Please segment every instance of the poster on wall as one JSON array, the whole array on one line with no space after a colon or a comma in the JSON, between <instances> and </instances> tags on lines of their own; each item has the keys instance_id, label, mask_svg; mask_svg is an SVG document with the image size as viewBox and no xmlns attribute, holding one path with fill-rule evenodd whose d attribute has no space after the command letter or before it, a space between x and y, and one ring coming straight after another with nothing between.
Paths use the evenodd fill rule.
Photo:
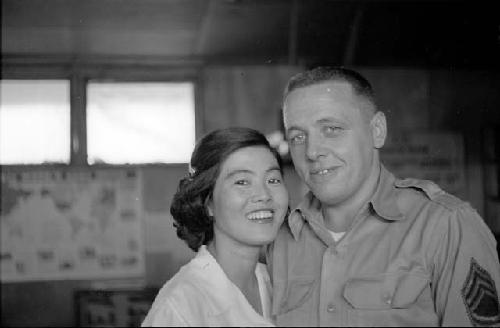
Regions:
<instances>
[{"instance_id":1,"label":"poster on wall","mask_svg":"<svg viewBox=\"0 0 500 328\"><path fill-rule=\"evenodd\" d=\"M464 165L465 165L463 139L461 134L449 132L411 131L392 135L390 135L385 145L381 151L381 158L386 167L399 178L415 178L433 181L445 191L466 200L466 185Z\"/></svg>"},{"instance_id":2,"label":"poster on wall","mask_svg":"<svg viewBox=\"0 0 500 328\"><path fill-rule=\"evenodd\" d=\"M134 170L112 170L80 171L47 170L48 171L2 172L1 177L0 246L0 279L1 283L29 281L71 279L127 278L142 276L145 271L141 221L141 186L139 174Z\"/></svg>"}]
</instances>

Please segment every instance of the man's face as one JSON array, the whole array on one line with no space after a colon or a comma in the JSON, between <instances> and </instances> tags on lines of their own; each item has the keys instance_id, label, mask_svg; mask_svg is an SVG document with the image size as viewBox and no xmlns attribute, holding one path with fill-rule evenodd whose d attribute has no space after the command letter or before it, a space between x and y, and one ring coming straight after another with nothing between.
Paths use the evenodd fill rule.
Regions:
<instances>
[{"instance_id":1,"label":"man's face","mask_svg":"<svg viewBox=\"0 0 500 328\"><path fill-rule=\"evenodd\" d=\"M331 81L296 89L287 95L284 104L284 124L293 162L298 173L317 198L324 204L334 206L347 203L359 194L367 194L363 191L378 164L377 148L381 146L380 142L374 134L374 127L365 111L369 105L367 101L355 94L350 84L342 81ZM385 119L383 119L383 128L385 133Z\"/></svg>"}]
</instances>

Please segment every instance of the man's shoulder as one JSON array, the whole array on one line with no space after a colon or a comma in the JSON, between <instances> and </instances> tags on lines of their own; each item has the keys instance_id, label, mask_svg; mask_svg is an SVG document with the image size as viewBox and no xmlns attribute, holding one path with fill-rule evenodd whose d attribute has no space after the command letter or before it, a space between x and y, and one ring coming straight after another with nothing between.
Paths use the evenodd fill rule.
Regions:
<instances>
[{"instance_id":1,"label":"man's shoulder","mask_svg":"<svg viewBox=\"0 0 500 328\"><path fill-rule=\"evenodd\" d=\"M449 211L454 211L462 209L469 209L471 204L445 191L438 185L432 181L412 178L406 178L404 179L396 179L395 186L399 192L399 196L403 201L413 201L417 196L423 204L434 205Z\"/></svg>"}]
</instances>

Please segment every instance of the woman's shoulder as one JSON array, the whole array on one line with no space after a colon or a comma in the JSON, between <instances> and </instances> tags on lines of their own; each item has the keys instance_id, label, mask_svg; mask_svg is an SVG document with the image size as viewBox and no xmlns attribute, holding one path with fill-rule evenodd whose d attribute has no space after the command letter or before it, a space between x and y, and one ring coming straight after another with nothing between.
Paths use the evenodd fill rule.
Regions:
<instances>
[{"instance_id":1,"label":"woman's shoulder","mask_svg":"<svg viewBox=\"0 0 500 328\"><path fill-rule=\"evenodd\" d=\"M203 299L210 295L214 291L210 289L219 275L215 261L201 249L190 261L179 269L177 273L168 280L161 288L155 300L155 303L168 301L173 304L181 303L185 300L190 300L190 302L197 301L203 302Z\"/></svg>"},{"instance_id":2,"label":"woman's shoulder","mask_svg":"<svg viewBox=\"0 0 500 328\"><path fill-rule=\"evenodd\" d=\"M192 298L195 294L199 293L199 281L202 277L199 269L195 262L195 259L192 260L180 268L178 272L173 276L161 287L155 300L168 300L175 303L175 299Z\"/></svg>"},{"instance_id":3,"label":"woman's shoulder","mask_svg":"<svg viewBox=\"0 0 500 328\"><path fill-rule=\"evenodd\" d=\"M177 326L181 322L189 323L196 318L192 317L203 307L205 302L204 293L200 289L200 276L197 272L197 266L193 265L192 261L185 265L161 287L143 324L146 326L157 325L151 322L161 323L159 325L168 325L175 322Z\"/></svg>"}]
</instances>

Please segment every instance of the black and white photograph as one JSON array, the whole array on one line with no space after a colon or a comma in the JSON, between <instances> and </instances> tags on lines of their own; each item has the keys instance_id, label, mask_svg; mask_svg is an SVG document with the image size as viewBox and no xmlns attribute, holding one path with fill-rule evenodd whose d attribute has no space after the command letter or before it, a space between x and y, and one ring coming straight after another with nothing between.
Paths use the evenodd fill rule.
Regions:
<instances>
[{"instance_id":1,"label":"black and white photograph","mask_svg":"<svg viewBox=\"0 0 500 328\"><path fill-rule=\"evenodd\" d=\"M500 327L500 12L495 1L437 0L1 0L0 153L0 323L1 327L301 327L443 326Z\"/></svg>"}]
</instances>

